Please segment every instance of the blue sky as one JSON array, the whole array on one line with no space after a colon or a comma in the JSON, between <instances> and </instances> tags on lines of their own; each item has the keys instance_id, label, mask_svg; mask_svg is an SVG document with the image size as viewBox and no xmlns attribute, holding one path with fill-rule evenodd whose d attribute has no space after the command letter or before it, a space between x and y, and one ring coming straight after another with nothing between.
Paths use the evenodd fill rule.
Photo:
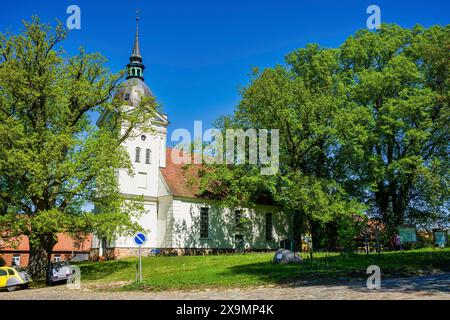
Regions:
<instances>
[{"instance_id":1,"label":"blue sky","mask_svg":"<svg viewBox=\"0 0 450 320\"><path fill-rule=\"evenodd\" d=\"M282 63L287 52L314 42L326 47L336 47L357 30L366 27L366 8L372 4L380 5L382 22L396 23L404 27L410 27L417 23L427 26L449 24L450 0L404 1L347 1L343 0L325 1L280 0L276 1L252 0L187 0L145 1L61 0L57 1L43 0L21 0L3 2L0 14L0 31L19 32L22 28L22 19L30 20L31 15L36 14L44 21L53 23L57 18L65 23L68 16L65 11L70 4L77 4L81 10L81 30L72 30L63 47L70 53L75 53L78 47L83 46L87 52L100 52L109 60L108 64L113 73L123 69L131 52L134 34L136 9L140 10L140 27L141 51L146 66L145 80L163 106L164 112L168 114L170 122L169 133L178 127L193 130L193 120L203 120L204 131L218 115L231 113L239 100L239 89L248 83L250 70L255 66L262 68Z\"/></svg>"}]
</instances>

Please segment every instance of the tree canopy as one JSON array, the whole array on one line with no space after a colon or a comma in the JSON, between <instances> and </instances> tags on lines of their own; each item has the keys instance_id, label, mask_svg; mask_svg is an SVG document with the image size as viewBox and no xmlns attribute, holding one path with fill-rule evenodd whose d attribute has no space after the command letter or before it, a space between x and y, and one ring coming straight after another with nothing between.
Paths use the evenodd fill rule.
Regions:
<instances>
[{"instance_id":1,"label":"tree canopy","mask_svg":"<svg viewBox=\"0 0 450 320\"><path fill-rule=\"evenodd\" d=\"M126 135L120 135L120 124L126 122L132 127L144 126L154 113L156 101L142 101L141 105L133 110L123 110L118 100L111 98L122 77L122 73L113 74L105 67L106 59L98 53L88 54L81 48L77 55L70 57L63 51L61 44L68 34L60 23L54 28L34 17L31 22L24 22L25 30L21 35L0 34L0 231L4 239L25 235L30 238L30 267L33 275L41 275L46 258L56 242L56 235L61 232L74 235L82 233L95 232L111 238L115 234L130 232L140 228L131 218L143 209L140 200L125 202L119 195L116 174L118 167L132 169L127 152L119 143L132 133L126 130ZM95 113L109 112L114 116L110 126L98 128L93 121Z\"/></svg>"},{"instance_id":2,"label":"tree canopy","mask_svg":"<svg viewBox=\"0 0 450 320\"><path fill-rule=\"evenodd\" d=\"M203 190L214 190L216 194L236 203L247 204L255 202L255 192L269 193L278 205L314 222L323 223L362 213L381 218L392 230L402 224L448 224L449 176L449 70L450 26L434 26L428 29L418 26L408 29L393 25L384 25L377 31L362 30L351 36L338 48L327 49L313 43L286 55L286 64L254 72L249 85L241 90L242 98L233 115L224 116L217 120L217 126L223 129L230 128L280 129L280 172L273 176L262 176L252 165L215 165L213 170L207 170L202 180Z\"/></svg>"}]
</instances>

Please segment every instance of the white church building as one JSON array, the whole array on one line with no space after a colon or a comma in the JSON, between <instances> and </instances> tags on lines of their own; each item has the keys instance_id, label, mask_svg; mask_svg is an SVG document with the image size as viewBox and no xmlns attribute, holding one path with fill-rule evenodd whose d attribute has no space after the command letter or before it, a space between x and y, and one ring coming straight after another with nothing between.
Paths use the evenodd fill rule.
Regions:
<instances>
[{"instance_id":1,"label":"white church building","mask_svg":"<svg viewBox=\"0 0 450 320\"><path fill-rule=\"evenodd\" d=\"M251 208L236 207L232 208L221 206L220 201L202 198L192 183L198 173L198 165L192 165L188 168L182 164L176 164L171 158L172 149L167 148L167 138L168 116L157 112L151 122L152 131L148 132L141 132L123 142L133 164L134 175L130 176L125 168L118 171L120 194L128 200L142 195L144 201L145 213L140 217L138 222L146 231L148 240L143 247L143 254L149 255L158 252L162 254L199 254L219 252L232 252L238 250L265 250L278 249L280 240L292 238L292 217L282 212L277 206L259 204ZM151 96L152 92L144 81L144 68L139 46L138 27L136 24L136 33L133 50L127 68L127 79L123 87L114 94L123 101L124 107L138 107L141 96ZM107 256L111 258L119 258L138 254L132 237L118 237L111 242L94 236L92 244L92 256ZM96 124L102 126L110 115L103 113Z\"/></svg>"}]
</instances>

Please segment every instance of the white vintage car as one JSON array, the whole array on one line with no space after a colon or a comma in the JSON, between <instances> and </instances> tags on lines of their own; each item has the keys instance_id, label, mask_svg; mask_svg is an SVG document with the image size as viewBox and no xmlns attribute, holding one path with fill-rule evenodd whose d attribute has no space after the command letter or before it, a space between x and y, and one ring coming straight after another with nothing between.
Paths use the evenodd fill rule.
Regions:
<instances>
[{"instance_id":1,"label":"white vintage car","mask_svg":"<svg viewBox=\"0 0 450 320\"><path fill-rule=\"evenodd\" d=\"M47 276L47 283L48 285L52 285L61 282L67 282L67 280L71 281L70 280L73 275L73 271L69 263L69 262L64 261L66 262L61 262L49 263L48 271Z\"/></svg>"}]
</instances>

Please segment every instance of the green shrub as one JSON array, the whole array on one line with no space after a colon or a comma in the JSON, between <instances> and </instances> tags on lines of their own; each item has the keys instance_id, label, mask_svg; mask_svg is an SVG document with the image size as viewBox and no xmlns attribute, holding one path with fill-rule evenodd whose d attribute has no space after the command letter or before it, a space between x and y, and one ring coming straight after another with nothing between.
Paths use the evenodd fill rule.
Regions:
<instances>
[{"instance_id":1,"label":"green shrub","mask_svg":"<svg viewBox=\"0 0 450 320\"><path fill-rule=\"evenodd\" d=\"M353 252L357 249L358 245L358 239L363 232L366 224L366 219L362 217L354 215L355 216L341 217L338 221L337 236L338 244L342 247L345 252Z\"/></svg>"}]
</instances>

